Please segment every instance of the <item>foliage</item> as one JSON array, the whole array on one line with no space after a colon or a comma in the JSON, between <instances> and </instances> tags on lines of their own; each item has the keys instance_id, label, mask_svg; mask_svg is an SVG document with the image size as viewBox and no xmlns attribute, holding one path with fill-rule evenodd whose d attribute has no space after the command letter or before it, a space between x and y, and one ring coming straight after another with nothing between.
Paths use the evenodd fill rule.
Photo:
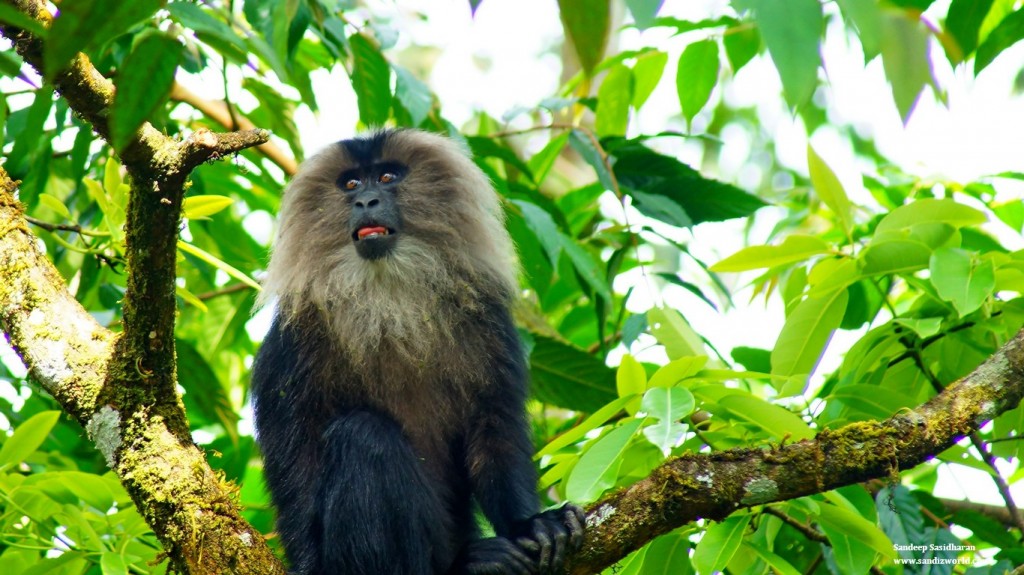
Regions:
<instances>
[{"instance_id":1,"label":"foliage","mask_svg":"<svg viewBox=\"0 0 1024 575\"><path fill-rule=\"evenodd\" d=\"M1022 15L1010 1L954 0L937 16L930 1L739 0L704 19L677 19L655 0L626 0L628 28L665 31L673 42L616 51L615 6L606 0L560 0L561 19L574 51L562 86L550 98L498 120L480 111L467 125L453 125L427 81L396 51L388 21L347 1L328 0L224 2L65 0L45 39L45 78L35 77L12 51L0 52L3 158L44 246L80 302L103 323L117 329L124 290L124 222L128 189L117 153L144 120L170 135L230 124L174 83L175 76L222 77L232 111L227 121L266 127L298 160L305 156L296 117L330 102L309 80L315 72L341 69L352 81L361 127L390 124L443 132L463 140L506 199L507 222L522 257L524 298L517 317L530 350L541 487L550 499L590 503L647 475L667 458L684 453L779 445L854 422L883 419L928 399L979 364L1024 323L1024 252L1012 250L1008 237L1024 230L1022 203L1002 199L1022 173L1002 173L973 181L923 180L890 163L869 140L829 113L823 44L832 35L861 48L865 63L880 59L896 108L906 122L926 89L944 95L932 69L939 59L978 75L1023 36ZM993 572L1024 563L1019 517L1006 528L981 508L952 511L931 493L944 468L973 467L1011 484L993 461L1017 463L1023 408L1007 411L971 439L885 485L857 485L779 504L742 508L724 521L683 525L622 560L616 573L766 573L951 572L953 566L900 565L900 559L932 558L994 564L971 572ZM264 151L249 150L196 172L184 208L178 258L177 374L192 430L224 478L237 483L247 519L267 535L274 527L246 411L248 370L260 335L251 315L269 241L267 222L276 210L290 170ZM0 571L7 573L163 573L157 542L79 425L57 417L53 404L8 354L0 365L0 412L14 430L0 450ZM772 62L782 93L761 96L799 116L808 133L830 127L856 148L868 196L860 200L819 151L807 145L806 169L783 164L760 117L723 97L744 67ZM738 271L760 296L781 300L784 318L773 349L712 347L681 301L729 312ZM100 140L55 93L49 80L80 51L118 86L110 111L111 143ZM722 137L737 126L762 150L760 183L748 187L716 160ZM693 244L711 240L709 224L746 220L750 246L709 262ZM667 88L678 96L677 120L660 132L641 132L638 120L656 90ZM857 341L845 351L832 344L837 330ZM0 21L27 25L3 3ZM683 148L698 151L704 164L683 162ZM838 366L819 370L823 357L839 358ZM896 546L934 544L923 553ZM767 238L751 230L768 225ZM486 10L478 0L464 9Z\"/></svg>"}]
</instances>

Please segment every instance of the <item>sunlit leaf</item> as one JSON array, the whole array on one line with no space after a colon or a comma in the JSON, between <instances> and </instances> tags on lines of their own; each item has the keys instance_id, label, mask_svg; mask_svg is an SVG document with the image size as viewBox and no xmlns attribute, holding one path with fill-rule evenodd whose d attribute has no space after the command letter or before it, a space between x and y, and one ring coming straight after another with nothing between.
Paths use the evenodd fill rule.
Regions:
<instances>
[{"instance_id":1,"label":"sunlit leaf","mask_svg":"<svg viewBox=\"0 0 1024 575\"><path fill-rule=\"evenodd\" d=\"M675 359L687 356L704 356L704 345L700 337L677 310L663 307L657 307L648 311L648 319L652 335L664 346L670 358Z\"/></svg>"},{"instance_id":2,"label":"sunlit leaf","mask_svg":"<svg viewBox=\"0 0 1024 575\"><path fill-rule=\"evenodd\" d=\"M258 291L262 289L259 284L246 274L237 269L204 250L186 242L179 240L177 244L178 249L201 260L252 288Z\"/></svg>"},{"instance_id":3,"label":"sunlit leaf","mask_svg":"<svg viewBox=\"0 0 1024 575\"><path fill-rule=\"evenodd\" d=\"M351 77L352 85L357 97L360 121L367 126L381 126L388 118L391 107L391 68L375 43L366 36L360 33L350 36L349 41L353 56L353 69Z\"/></svg>"},{"instance_id":4,"label":"sunlit leaf","mask_svg":"<svg viewBox=\"0 0 1024 575\"><path fill-rule=\"evenodd\" d=\"M633 416L640 409L640 395L647 390L647 376L643 367L633 356L626 354L622 359L616 371L616 389L619 397L636 396L636 400L626 405L626 409Z\"/></svg>"},{"instance_id":5,"label":"sunlit leaf","mask_svg":"<svg viewBox=\"0 0 1024 575\"><path fill-rule=\"evenodd\" d=\"M637 58L637 60L632 69L633 75L633 86L632 105L636 110L642 107L656 87L661 79L668 60L668 54L660 51L651 51Z\"/></svg>"},{"instance_id":6,"label":"sunlit leaf","mask_svg":"<svg viewBox=\"0 0 1024 575\"><path fill-rule=\"evenodd\" d=\"M923 90L931 81L931 62L929 58L928 31L918 19L911 17L909 13L888 11L884 13L881 52L886 77L890 84L894 100L903 122L907 122Z\"/></svg>"},{"instance_id":7,"label":"sunlit leaf","mask_svg":"<svg viewBox=\"0 0 1024 575\"><path fill-rule=\"evenodd\" d=\"M176 40L162 33L157 32L144 35L126 59L115 79L116 92L111 108L111 119L109 125L112 146L116 149L122 149L135 132L167 99L174 81L175 72L181 59L182 45Z\"/></svg>"},{"instance_id":8,"label":"sunlit leaf","mask_svg":"<svg viewBox=\"0 0 1024 575\"><path fill-rule=\"evenodd\" d=\"M962 61L977 48L980 29L993 4L993 0L952 0L945 21L946 28L957 41L960 52L958 61Z\"/></svg>"},{"instance_id":9,"label":"sunlit leaf","mask_svg":"<svg viewBox=\"0 0 1024 575\"><path fill-rule=\"evenodd\" d=\"M742 249L734 254L712 265L710 269L716 272L736 272L764 268L768 268L806 260L816 255L828 254L831 250L828 243L814 236L794 234L785 238L781 244L774 246L753 246Z\"/></svg>"},{"instance_id":10,"label":"sunlit leaf","mask_svg":"<svg viewBox=\"0 0 1024 575\"><path fill-rule=\"evenodd\" d=\"M795 376L807 376L813 373L834 331L839 327L845 312L848 300L847 290L838 290L828 295L820 297L810 297L801 302L788 316L772 352L772 375L784 378ZM785 396L797 394L803 391L802 386L798 389L791 383L780 389L780 395Z\"/></svg>"},{"instance_id":11,"label":"sunlit leaf","mask_svg":"<svg viewBox=\"0 0 1024 575\"><path fill-rule=\"evenodd\" d=\"M629 444L641 425L641 420L632 420L613 430L593 443L582 455L566 481L566 495L571 501L584 503L594 501L610 488L614 487L623 458Z\"/></svg>"},{"instance_id":12,"label":"sunlit leaf","mask_svg":"<svg viewBox=\"0 0 1024 575\"><path fill-rule=\"evenodd\" d=\"M815 190L821 199L826 203L836 216L845 233L849 235L853 225L852 203L838 178L830 167L809 144L807 150L809 174Z\"/></svg>"},{"instance_id":13,"label":"sunlit leaf","mask_svg":"<svg viewBox=\"0 0 1024 575\"><path fill-rule=\"evenodd\" d=\"M185 218L194 219L209 216L219 212L233 204L234 200L230 197L217 195L197 195L186 197L183 201L182 211Z\"/></svg>"},{"instance_id":14,"label":"sunlit leaf","mask_svg":"<svg viewBox=\"0 0 1024 575\"><path fill-rule=\"evenodd\" d=\"M931 255L929 267L931 283L935 286L936 291L941 298L952 303L961 317L965 316L981 307L992 294L995 286L994 268L991 259L976 261L970 252L954 248L940 248Z\"/></svg>"},{"instance_id":15,"label":"sunlit leaf","mask_svg":"<svg viewBox=\"0 0 1024 575\"><path fill-rule=\"evenodd\" d=\"M783 439L788 438L794 440L810 439L814 436L814 432L799 416L784 408L754 396L745 394L733 394L719 400L719 405L729 410L733 418L749 422L764 430L777 439Z\"/></svg>"},{"instance_id":16,"label":"sunlit leaf","mask_svg":"<svg viewBox=\"0 0 1024 575\"><path fill-rule=\"evenodd\" d=\"M558 0L559 12L567 36L571 41L583 71L589 76L597 65L603 58L610 31L610 0Z\"/></svg>"},{"instance_id":17,"label":"sunlit leaf","mask_svg":"<svg viewBox=\"0 0 1024 575\"><path fill-rule=\"evenodd\" d=\"M708 101L718 78L719 66L718 44L713 40L702 40L688 45L683 51L679 59L676 78L677 92L684 117L691 123L693 119Z\"/></svg>"},{"instance_id":18,"label":"sunlit leaf","mask_svg":"<svg viewBox=\"0 0 1024 575\"><path fill-rule=\"evenodd\" d=\"M770 55L780 75L786 100L792 108L802 108L810 99L817 85L817 71L821 61L819 53L819 41L824 29L824 22L821 3L816 0L756 0L754 16Z\"/></svg>"},{"instance_id":19,"label":"sunlit leaf","mask_svg":"<svg viewBox=\"0 0 1024 575\"><path fill-rule=\"evenodd\" d=\"M709 527L697 545L691 558L693 565L699 573L712 573L722 571L738 550L743 540L743 537L752 516L748 514L740 514L728 518Z\"/></svg>"},{"instance_id":20,"label":"sunlit leaf","mask_svg":"<svg viewBox=\"0 0 1024 575\"><path fill-rule=\"evenodd\" d=\"M975 58L974 72L976 76L983 70L1001 53L1024 38L1024 10L1018 10L1005 17L994 30L990 32L982 44L978 46Z\"/></svg>"},{"instance_id":21,"label":"sunlit leaf","mask_svg":"<svg viewBox=\"0 0 1024 575\"><path fill-rule=\"evenodd\" d=\"M44 411L34 415L16 427L13 434L6 438L0 450L0 470L6 470L22 462L40 447L56 424L60 416L60 411Z\"/></svg>"},{"instance_id":22,"label":"sunlit leaf","mask_svg":"<svg viewBox=\"0 0 1024 575\"><path fill-rule=\"evenodd\" d=\"M632 74L629 68L620 64L611 68L605 76L598 90L598 103L595 118L595 129L599 136L618 135L624 135L629 121L629 110L632 97Z\"/></svg>"},{"instance_id":23,"label":"sunlit leaf","mask_svg":"<svg viewBox=\"0 0 1024 575\"><path fill-rule=\"evenodd\" d=\"M934 199L928 198L915 201L909 204L899 207L888 214L881 220L876 228L876 234L883 232L909 228L916 225L929 222L945 223L956 227L960 227L984 223L987 219L984 213L972 207L958 203L951 199Z\"/></svg>"}]
</instances>

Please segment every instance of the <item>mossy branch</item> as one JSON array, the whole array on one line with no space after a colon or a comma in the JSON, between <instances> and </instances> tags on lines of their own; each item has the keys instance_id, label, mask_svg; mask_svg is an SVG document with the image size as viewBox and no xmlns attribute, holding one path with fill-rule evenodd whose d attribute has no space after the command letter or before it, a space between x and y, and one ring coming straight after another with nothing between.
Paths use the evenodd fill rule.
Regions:
<instances>
[{"instance_id":1,"label":"mossy branch","mask_svg":"<svg viewBox=\"0 0 1024 575\"><path fill-rule=\"evenodd\" d=\"M261 129L222 134L201 130L182 140L171 139L146 123L138 129L120 154L131 188L126 214L125 239L127 274L123 310L123 332L115 335L96 324L68 292L63 278L38 250L14 196L15 185L3 171L0 176L0 324L36 381L50 392L88 431L163 544L175 568L185 573L285 573L257 531L242 519L230 486L225 486L205 461L205 454L193 442L176 386L174 341L176 253L182 201L189 173L203 163L267 141L268 133ZM108 116L115 88L79 53L66 68L55 74L53 85L71 108L103 137L108 139ZM43 41L28 31L0 23L0 33L15 43L16 50L28 64L42 71ZM34 0L2 0L46 27L53 20L44 3Z\"/></svg>"},{"instance_id":2,"label":"mossy branch","mask_svg":"<svg viewBox=\"0 0 1024 575\"><path fill-rule=\"evenodd\" d=\"M656 537L699 518L721 520L737 509L793 499L892 474L916 466L935 456L1000 414L1017 406L1024 395L1024 329L976 369L923 405L899 413L882 422L857 422L839 429L822 431L813 439L769 449L734 449L708 454L690 454L675 458L656 468L650 476L595 503L588 510L588 531L584 548L573 557L569 572L575 575L599 572Z\"/></svg>"}]
</instances>

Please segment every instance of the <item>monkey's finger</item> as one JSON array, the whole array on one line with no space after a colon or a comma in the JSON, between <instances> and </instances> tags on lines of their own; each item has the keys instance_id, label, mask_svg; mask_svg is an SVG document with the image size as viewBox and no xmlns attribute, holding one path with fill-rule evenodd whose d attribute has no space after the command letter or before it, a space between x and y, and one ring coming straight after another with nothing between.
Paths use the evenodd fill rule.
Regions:
<instances>
[{"instance_id":1,"label":"monkey's finger","mask_svg":"<svg viewBox=\"0 0 1024 575\"><path fill-rule=\"evenodd\" d=\"M564 522L569 532L569 546L573 551L577 550L581 547L584 540L585 524L586 519L582 509L575 506L571 506L564 518Z\"/></svg>"},{"instance_id":2,"label":"monkey's finger","mask_svg":"<svg viewBox=\"0 0 1024 575\"><path fill-rule=\"evenodd\" d=\"M537 521L533 530L533 537L539 546L539 555L537 561L537 566L540 572L544 573L548 572L551 568L554 550L554 543L546 525L544 521Z\"/></svg>"}]
</instances>

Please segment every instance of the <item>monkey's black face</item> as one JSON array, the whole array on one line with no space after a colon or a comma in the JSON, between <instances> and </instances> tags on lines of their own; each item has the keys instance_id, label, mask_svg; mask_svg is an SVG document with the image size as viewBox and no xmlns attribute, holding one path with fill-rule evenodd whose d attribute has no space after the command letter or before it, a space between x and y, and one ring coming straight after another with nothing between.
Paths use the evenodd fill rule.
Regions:
<instances>
[{"instance_id":1,"label":"monkey's black face","mask_svg":"<svg viewBox=\"0 0 1024 575\"><path fill-rule=\"evenodd\" d=\"M397 199L400 187L400 183L408 171L406 167L396 163L384 162L347 170L338 179L338 185L345 194L351 210L348 227L357 252L363 259L376 260L385 257L393 250L402 226L401 214Z\"/></svg>"}]
</instances>

